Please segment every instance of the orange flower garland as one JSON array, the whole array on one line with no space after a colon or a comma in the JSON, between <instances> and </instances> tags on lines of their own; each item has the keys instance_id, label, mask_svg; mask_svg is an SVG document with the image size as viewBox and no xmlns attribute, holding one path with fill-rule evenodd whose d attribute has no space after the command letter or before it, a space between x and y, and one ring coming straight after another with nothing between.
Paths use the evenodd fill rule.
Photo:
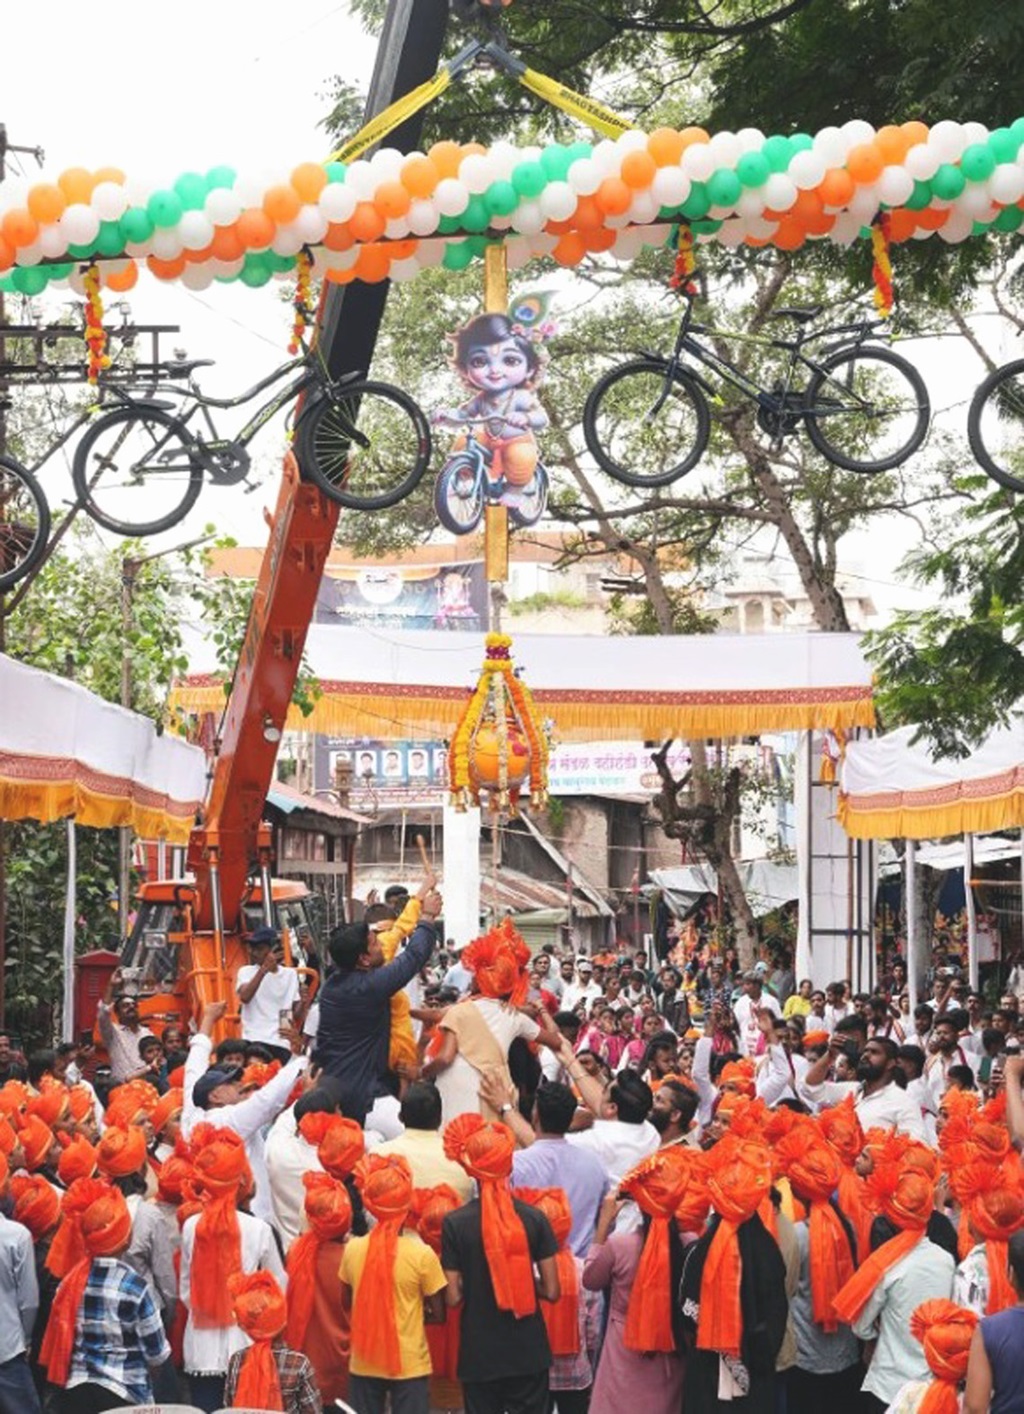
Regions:
<instances>
[{"instance_id":1,"label":"orange flower garland","mask_svg":"<svg viewBox=\"0 0 1024 1414\"><path fill-rule=\"evenodd\" d=\"M892 313L894 301L890 247L890 215L886 212L881 212L871 227L871 234L873 257L872 275L875 287L874 292L874 303L882 319L888 319Z\"/></svg>"},{"instance_id":2,"label":"orange flower garland","mask_svg":"<svg viewBox=\"0 0 1024 1414\"><path fill-rule=\"evenodd\" d=\"M100 272L94 261L84 271L83 282L86 293L84 338L89 351L88 370L88 381L92 384L96 383L101 372L110 366L111 361L106 352L107 338L103 323L104 310L100 290Z\"/></svg>"},{"instance_id":3,"label":"orange flower garland","mask_svg":"<svg viewBox=\"0 0 1024 1414\"><path fill-rule=\"evenodd\" d=\"M299 352L303 336L308 326L311 309L312 275L312 257L308 248L304 247L296 257L296 284L293 302L294 316L291 338L288 347L289 354L295 357Z\"/></svg>"}]
</instances>

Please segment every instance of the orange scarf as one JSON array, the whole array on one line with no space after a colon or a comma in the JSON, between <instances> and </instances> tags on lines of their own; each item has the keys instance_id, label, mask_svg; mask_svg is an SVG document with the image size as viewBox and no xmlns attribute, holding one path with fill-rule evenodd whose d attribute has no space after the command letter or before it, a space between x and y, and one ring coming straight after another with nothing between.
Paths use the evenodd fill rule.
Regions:
<instances>
[{"instance_id":1,"label":"orange scarf","mask_svg":"<svg viewBox=\"0 0 1024 1414\"><path fill-rule=\"evenodd\" d=\"M398 1333L395 1276L399 1236L412 1203L413 1189L411 1169L405 1158L369 1153L356 1166L355 1177L366 1209L377 1221L370 1233L358 1293L353 1303L351 1325L351 1353L391 1378L401 1374L401 1353Z\"/></svg>"},{"instance_id":2,"label":"orange scarf","mask_svg":"<svg viewBox=\"0 0 1024 1414\"><path fill-rule=\"evenodd\" d=\"M558 1247L556 1266L559 1275L560 1293L558 1301L542 1303L542 1311L553 1356L579 1355L580 1351L579 1324L580 1281L575 1256L567 1246L572 1220L571 1210L564 1188L522 1188L513 1190L513 1197L538 1209L549 1219Z\"/></svg>"},{"instance_id":3,"label":"orange scarf","mask_svg":"<svg viewBox=\"0 0 1024 1414\"><path fill-rule=\"evenodd\" d=\"M1024 1197L1018 1189L994 1187L990 1192L978 1194L969 1206L969 1224L985 1244L989 1283L989 1293L985 1315L993 1315L1016 1304L1017 1298L1008 1276L1008 1240L1024 1223Z\"/></svg>"},{"instance_id":4,"label":"orange scarf","mask_svg":"<svg viewBox=\"0 0 1024 1414\"><path fill-rule=\"evenodd\" d=\"M770 1189L772 1179L771 1160L765 1147L752 1141L734 1141L726 1137L711 1152L712 1169L708 1182L709 1196L720 1221L707 1251L702 1279L696 1345L700 1347L739 1358L743 1332L740 1293L742 1266L738 1236L739 1226L753 1216Z\"/></svg>"},{"instance_id":5,"label":"orange scarf","mask_svg":"<svg viewBox=\"0 0 1024 1414\"><path fill-rule=\"evenodd\" d=\"M480 1189L482 1239L497 1306L521 1319L537 1310L537 1302L532 1263L526 1231L515 1209L508 1185L515 1146L514 1136L508 1127L499 1123L488 1123L478 1114L461 1114L451 1121L444 1131L444 1148L446 1156L460 1163L467 1173L477 1181Z\"/></svg>"},{"instance_id":6,"label":"orange scarf","mask_svg":"<svg viewBox=\"0 0 1024 1414\"><path fill-rule=\"evenodd\" d=\"M918 1305L911 1317L910 1332L922 1345L926 1359L935 1379L926 1391L919 1407L919 1414L959 1414L957 1386L966 1376L971 1340L978 1321L977 1315L946 1299L934 1299Z\"/></svg>"},{"instance_id":7,"label":"orange scarf","mask_svg":"<svg viewBox=\"0 0 1024 1414\"><path fill-rule=\"evenodd\" d=\"M288 1286L287 1290L288 1306L287 1343L292 1349L303 1350L315 1297L318 1254L323 1243L343 1237L350 1231L352 1220L352 1209L348 1192L343 1183L324 1173L307 1172L302 1176L305 1189L305 1213L310 1225L308 1230L297 1237L289 1250L287 1261Z\"/></svg>"},{"instance_id":8,"label":"orange scarf","mask_svg":"<svg viewBox=\"0 0 1024 1414\"><path fill-rule=\"evenodd\" d=\"M84 1296L94 1258L122 1251L130 1238L132 1223L125 1199L120 1191L103 1184L103 1194L89 1204L81 1216L81 1226L84 1254L63 1277L55 1295L39 1355L40 1364L46 1368L48 1381L63 1388L68 1379L75 1338L78 1312ZM89 1184L93 1180L79 1180Z\"/></svg>"},{"instance_id":9,"label":"orange scarf","mask_svg":"<svg viewBox=\"0 0 1024 1414\"><path fill-rule=\"evenodd\" d=\"M235 1407L283 1412L284 1406L277 1365L273 1351L273 1342L283 1331L287 1317L286 1301L276 1280L269 1272L259 1271L249 1275L234 1275L228 1283L235 1322L253 1343L245 1352L241 1360L232 1403Z\"/></svg>"},{"instance_id":10,"label":"orange scarf","mask_svg":"<svg viewBox=\"0 0 1024 1414\"><path fill-rule=\"evenodd\" d=\"M110 1186L101 1180L90 1177L83 1177L72 1182L60 1201L61 1220L53 1239L45 1264L48 1271L57 1278L62 1278L87 1255L82 1232L82 1218L87 1208L94 1202L106 1195Z\"/></svg>"},{"instance_id":11,"label":"orange scarf","mask_svg":"<svg viewBox=\"0 0 1024 1414\"><path fill-rule=\"evenodd\" d=\"M661 1150L640 1162L620 1183L620 1191L633 1197L650 1222L629 1298L624 1336L627 1349L643 1354L674 1351L676 1347L672 1323L672 1282L669 1228L687 1186L688 1170L684 1163L676 1161L676 1149Z\"/></svg>"},{"instance_id":12,"label":"orange scarf","mask_svg":"<svg viewBox=\"0 0 1024 1414\"><path fill-rule=\"evenodd\" d=\"M885 1274L912 1251L924 1238L933 1203L933 1184L923 1175L912 1171L903 1173L893 1185L892 1175L881 1175L889 1190L881 1194L882 1211L901 1231L868 1256L853 1276L840 1290L833 1303L835 1314L843 1323L852 1323L859 1315ZM880 1173L877 1165L872 1178Z\"/></svg>"},{"instance_id":13,"label":"orange scarf","mask_svg":"<svg viewBox=\"0 0 1024 1414\"><path fill-rule=\"evenodd\" d=\"M838 1329L832 1303L839 1291L854 1274L854 1262L849 1241L841 1220L829 1200L841 1180L841 1163L834 1150L820 1138L820 1132L812 1123L795 1127L776 1148L776 1158L787 1174L793 1193L810 1205L808 1222L809 1262L813 1320L827 1333Z\"/></svg>"},{"instance_id":14,"label":"orange scarf","mask_svg":"<svg viewBox=\"0 0 1024 1414\"><path fill-rule=\"evenodd\" d=\"M234 1323L229 1280L242 1272L241 1234L237 1211L239 1189L249 1172L244 1142L232 1131L201 1123L194 1131L192 1141L195 1176L203 1191L203 1209L195 1228L190 1274L192 1319L197 1328L229 1327Z\"/></svg>"}]
</instances>

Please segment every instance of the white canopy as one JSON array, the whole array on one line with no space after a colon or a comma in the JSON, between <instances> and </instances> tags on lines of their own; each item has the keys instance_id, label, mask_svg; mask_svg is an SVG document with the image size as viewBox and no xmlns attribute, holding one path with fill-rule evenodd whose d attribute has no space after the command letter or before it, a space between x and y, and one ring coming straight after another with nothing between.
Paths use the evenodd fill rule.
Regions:
<instances>
[{"instance_id":1,"label":"white canopy","mask_svg":"<svg viewBox=\"0 0 1024 1414\"><path fill-rule=\"evenodd\" d=\"M798 870L796 865L782 864L762 859L738 863L738 867L743 887L755 917L761 917L798 898ZM650 880L655 887L664 891L675 912L685 913L707 893L717 893L718 883L716 870L706 863L665 868L651 871Z\"/></svg>"}]
</instances>

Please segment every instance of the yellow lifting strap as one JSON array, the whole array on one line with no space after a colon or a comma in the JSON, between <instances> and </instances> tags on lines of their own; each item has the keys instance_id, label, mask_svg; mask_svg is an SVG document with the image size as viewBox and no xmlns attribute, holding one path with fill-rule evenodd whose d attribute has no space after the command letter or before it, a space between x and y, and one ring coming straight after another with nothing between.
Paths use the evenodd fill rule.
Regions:
<instances>
[{"instance_id":1,"label":"yellow lifting strap","mask_svg":"<svg viewBox=\"0 0 1024 1414\"><path fill-rule=\"evenodd\" d=\"M520 83L549 104L560 109L608 137L615 138L635 125L598 101L578 93L558 81L527 67L518 77Z\"/></svg>"},{"instance_id":2,"label":"yellow lifting strap","mask_svg":"<svg viewBox=\"0 0 1024 1414\"><path fill-rule=\"evenodd\" d=\"M452 75L448 66L442 68L431 78L381 111L341 147L326 159L327 163L339 162L352 163L368 149L387 136L415 113L425 107L444 92L450 84Z\"/></svg>"}]
</instances>

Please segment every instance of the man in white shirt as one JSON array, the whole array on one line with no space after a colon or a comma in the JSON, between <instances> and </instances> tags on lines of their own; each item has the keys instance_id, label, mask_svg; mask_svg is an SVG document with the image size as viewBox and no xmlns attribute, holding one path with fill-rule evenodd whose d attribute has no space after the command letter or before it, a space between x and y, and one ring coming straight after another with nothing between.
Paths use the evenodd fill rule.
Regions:
<instances>
[{"instance_id":1,"label":"man in white shirt","mask_svg":"<svg viewBox=\"0 0 1024 1414\"><path fill-rule=\"evenodd\" d=\"M309 1143L299 1130L299 1122L308 1113L339 1114L340 1107L337 1083L332 1077L322 1076L314 1087L301 1096L294 1106L284 1110L271 1125L265 1141L265 1158L275 1222L286 1251L306 1225L304 1205L306 1193L303 1181L304 1173L322 1171L316 1145Z\"/></svg>"},{"instance_id":2,"label":"man in white shirt","mask_svg":"<svg viewBox=\"0 0 1024 1414\"><path fill-rule=\"evenodd\" d=\"M933 1048L927 1057L924 1069L924 1079L931 1093L934 1111L938 1110L939 1102L947 1087L947 1077L952 1066L967 1066L975 1073L980 1065L980 1056L965 1050L960 1043L961 1030L966 1029L969 1024L967 1012L950 1010L937 1015L933 1031Z\"/></svg>"},{"instance_id":3,"label":"man in white shirt","mask_svg":"<svg viewBox=\"0 0 1024 1414\"><path fill-rule=\"evenodd\" d=\"M823 1014L824 1026L831 1034L839 1021L852 1013L853 1007L845 999L845 988L843 983L831 983L826 988L826 1003Z\"/></svg>"},{"instance_id":4,"label":"man in white shirt","mask_svg":"<svg viewBox=\"0 0 1024 1414\"><path fill-rule=\"evenodd\" d=\"M281 1025L283 1017L290 1021L300 1000L299 979L297 969L283 966L278 957L279 936L274 928L264 926L255 930L247 940L250 963L239 968L236 978L236 988L240 1004L242 1038L248 1042L256 1042L268 1048L283 1064L289 1059L290 1049L282 1043Z\"/></svg>"},{"instance_id":5,"label":"man in white shirt","mask_svg":"<svg viewBox=\"0 0 1024 1414\"><path fill-rule=\"evenodd\" d=\"M815 1109L825 1108L842 1102L853 1088L855 1109L862 1128L894 1126L912 1138L927 1143L927 1135L920 1108L895 1081L894 1075L898 1062L898 1047L890 1039L877 1037L869 1040L859 1056L856 1089L849 1083L828 1082L825 1078L830 1065L843 1046L843 1037L832 1037L828 1051L809 1068L800 1087L801 1095Z\"/></svg>"},{"instance_id":6,"label":"man in white shirt","mask_svg":"<svg viewBox=\"0 0 1024 1414\"><path fill-rule=\"evenodd\" d=\"M777 1000L764 990L762 975L754 969L745 973L742 978L743 994L735 1003L733 1009L739 1035L739 1048L742 1055L753 1058L764 1050L763 1034L759 1022L759 1013L766 1008L776 1017L781 1017L781 1008Z\"/></svg>"},{"instance_id":7,"label":"man in white shirt","mask_svg":"<svg viewBox=\"0 0 1024 1414\"><path fill-rule=\"evenodd\" d=\"M576 981L567 985L562 998L561 1006L562 1010L575 1010L581 1000L586 1002L588 1010L592 1002L603 995L602 988L593 978L593 965L589 957L582 955L577 958L576 967Z\"/></svg>"},{"instance_id":8,"label":"man in white shirt","mask_svg":"<svg viewBox=\"0 0 1024 1414\"><path fill-rule=\"evenodd\" d=\"M118 967L111 976L104 997L98 1002L96 1020L102 1042L109 1055L112 1081L115 1085L123 1083L142 1068L138 1042L154 1033L140 1023L137 1001L133 994L119 993L113 1001L115 989L119 987L123 972Z\"/></svg>"}]
</instances>

